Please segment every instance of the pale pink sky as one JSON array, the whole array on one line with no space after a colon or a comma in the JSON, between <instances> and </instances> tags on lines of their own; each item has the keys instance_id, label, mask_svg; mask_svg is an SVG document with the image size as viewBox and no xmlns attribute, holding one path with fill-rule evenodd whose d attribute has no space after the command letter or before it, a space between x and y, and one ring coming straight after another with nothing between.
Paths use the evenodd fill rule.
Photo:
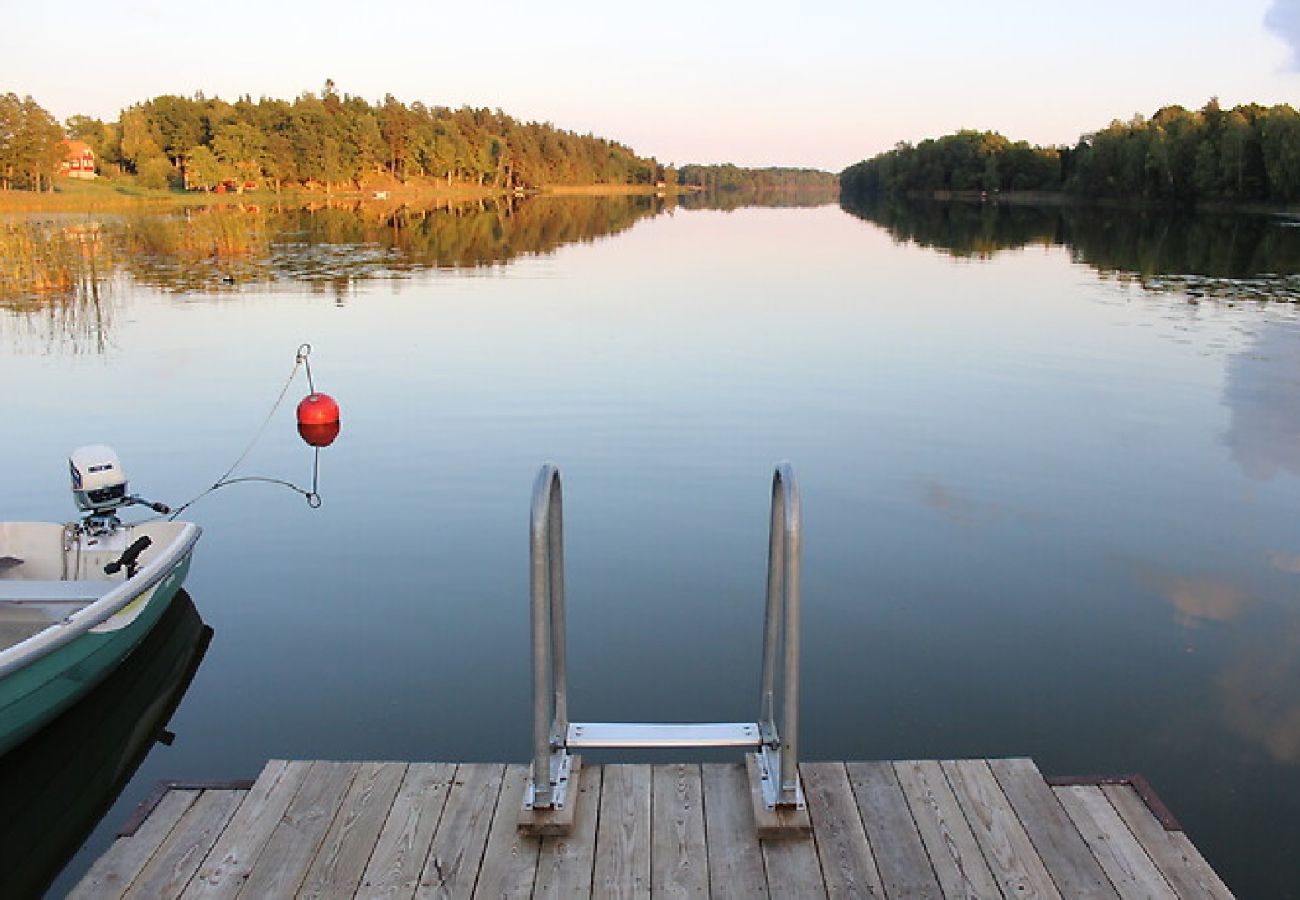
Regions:
<instances>
[{"instance_id":1,"label":"pale pink sky","mask_svg":"<svg viewBox=\"0 0 1300 900\"><path fill-rule=\"evenodd\" d=\"M811 166L835 170L903 140L916 140L964 127L990 129L1039 143L1066 143L1109 122L1173 102L1196 108L1217 95L1223 104L1300 102L1294 47L1300 43L1300 0L1099 0L1087 5L1001 0L979 3L824 2L801 5L768 2L662 3L637 7L588 2L553 5L511 0L488 5L399 2L367 7L339 0L264 2L229 0L217 10L156 0L128 0L77 18L57 4L23 4L7 9L0 35L0 90L32 95L61 119L78 112L114 119L122 106L163 93L291 97L333 78L341 91L379 101L387 91L408 102L498 107L513 115L621 140L664 161Z\"/></svg>"}]
</instances>

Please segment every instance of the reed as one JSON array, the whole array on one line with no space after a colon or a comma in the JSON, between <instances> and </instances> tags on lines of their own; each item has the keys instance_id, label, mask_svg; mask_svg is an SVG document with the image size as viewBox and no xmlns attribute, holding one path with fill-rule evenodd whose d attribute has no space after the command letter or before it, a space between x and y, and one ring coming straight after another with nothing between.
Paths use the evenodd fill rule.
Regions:
<instances>
[{"instance_id":1,"label":"reed","mask_svg":"<svg viewBox=\"0 0 1300 900\"><path fill-rule=\"evenodd\" d=\"M95 291L99 283L114 268L113 253L97 223L73 224L48 221L44 222L0 222L0 300L10 303L72 297Z\"/></svg>"}]
</instances>

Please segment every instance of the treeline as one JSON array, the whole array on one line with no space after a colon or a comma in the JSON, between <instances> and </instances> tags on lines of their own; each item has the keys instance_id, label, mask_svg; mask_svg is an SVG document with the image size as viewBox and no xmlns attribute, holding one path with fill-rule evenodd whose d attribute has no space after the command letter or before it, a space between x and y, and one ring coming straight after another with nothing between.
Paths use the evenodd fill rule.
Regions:
<instances>
[{"instance_id":1,"label":"treeline","mask_svg":"<svg viewBox=\"0 0 1300 900\"><path fill-rule=\"evenodd\" d=\"M555 184L650 184L662 177L662 167L652 158L643 158L618 142L561 129L549 123L521 122L498 110L406 104L389 95L379 104L338 92L331 81L320 94L306 92L293 100L244 97L233 103L205 97L160 96L124 109L115 123L77 115L68 121L70 135L91 145L101 166L135 175L146 185L212 189L219 185L318 186L326 189L361 184L374 177L405 183L418 178L505 190Z\"/></svg>"},{"instance_id":2,"label":"treeline","mask_svg":"<svg viewBox=\"0 0 1300 900\"><path fill-rule=\"evenodd\" d=\"M828 192L833 195L838 189L838 177L832 173L812 169L776 167L758 168L746 168L728 164L687 164L676 171L677 181L680 185L702 188L707 191L728 192L740 191L758 194L774 194L782 192Z\"/></svg>"},{"instance_id":3,"label":"treeline","mask_svg":"<svg viewBox=\"0 0 1300 900\"><path fill-rule=\"evenodd\" d=\"M0 94L0 190L19 188L40 190L44 187L52 187L52 179L64 157L62 142L64 135L63 129L55 119L29 96L21 98L12 93Z\"/></svg>"},{"instance_id":4,"label":"treeline","mask_svg":"<svg viewBox=\"0 0 1300 900\"><path fill-rule=\"evenodd\" d=\"M1127 122L1114 121L1104 130L1082 136L1074 147L1040 147L989 132L964 131L915 144L901 143L892 150L846 168L839 177L845 197L924 195L951 192L1055 191L1080 198L1135 199L1169 205L1190 206L1205 202L1276 203L1300 201L1300 114L1289 105L1266 107L1251 103L1225 111L1214 98L1197 112L1178 106L1164 107L1149 119L1138 116Z\"/></svg>"}]
</instances>

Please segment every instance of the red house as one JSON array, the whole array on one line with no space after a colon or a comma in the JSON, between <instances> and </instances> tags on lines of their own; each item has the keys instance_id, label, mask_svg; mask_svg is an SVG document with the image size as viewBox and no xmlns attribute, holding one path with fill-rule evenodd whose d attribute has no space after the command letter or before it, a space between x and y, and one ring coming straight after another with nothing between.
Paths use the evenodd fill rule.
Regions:
<instances>
[{"instance_id":1,"label":"red house","mask_svg":"<svg viewBox=\"0 0 1300 900\"><path fill-rule=\"evenodd\" d=\"M60 165L61 174L76 178L92 179L96 177L95 168L95 154L91 147L85 142L65 139L63 143L65 150L65 157Z\"/></svg>"}]
</instances>

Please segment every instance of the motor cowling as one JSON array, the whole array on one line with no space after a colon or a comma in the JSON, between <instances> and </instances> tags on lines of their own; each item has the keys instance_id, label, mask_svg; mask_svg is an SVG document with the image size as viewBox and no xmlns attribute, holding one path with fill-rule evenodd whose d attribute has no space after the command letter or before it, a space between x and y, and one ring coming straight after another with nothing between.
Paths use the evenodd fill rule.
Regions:
<instances>
[{"instance_id":1,"label":"motor cowling","mask_svg":"<svg viewBox=\"0 0 1300 900\"><path fill-rule=\"evenodd\" d=\"M119 458L114 449L102 444L81 446L72 452L69 459L72 492L78 508L85 513L103 513L115 510L128 503L128 478Z\"/></svg>"}]
</instances>

